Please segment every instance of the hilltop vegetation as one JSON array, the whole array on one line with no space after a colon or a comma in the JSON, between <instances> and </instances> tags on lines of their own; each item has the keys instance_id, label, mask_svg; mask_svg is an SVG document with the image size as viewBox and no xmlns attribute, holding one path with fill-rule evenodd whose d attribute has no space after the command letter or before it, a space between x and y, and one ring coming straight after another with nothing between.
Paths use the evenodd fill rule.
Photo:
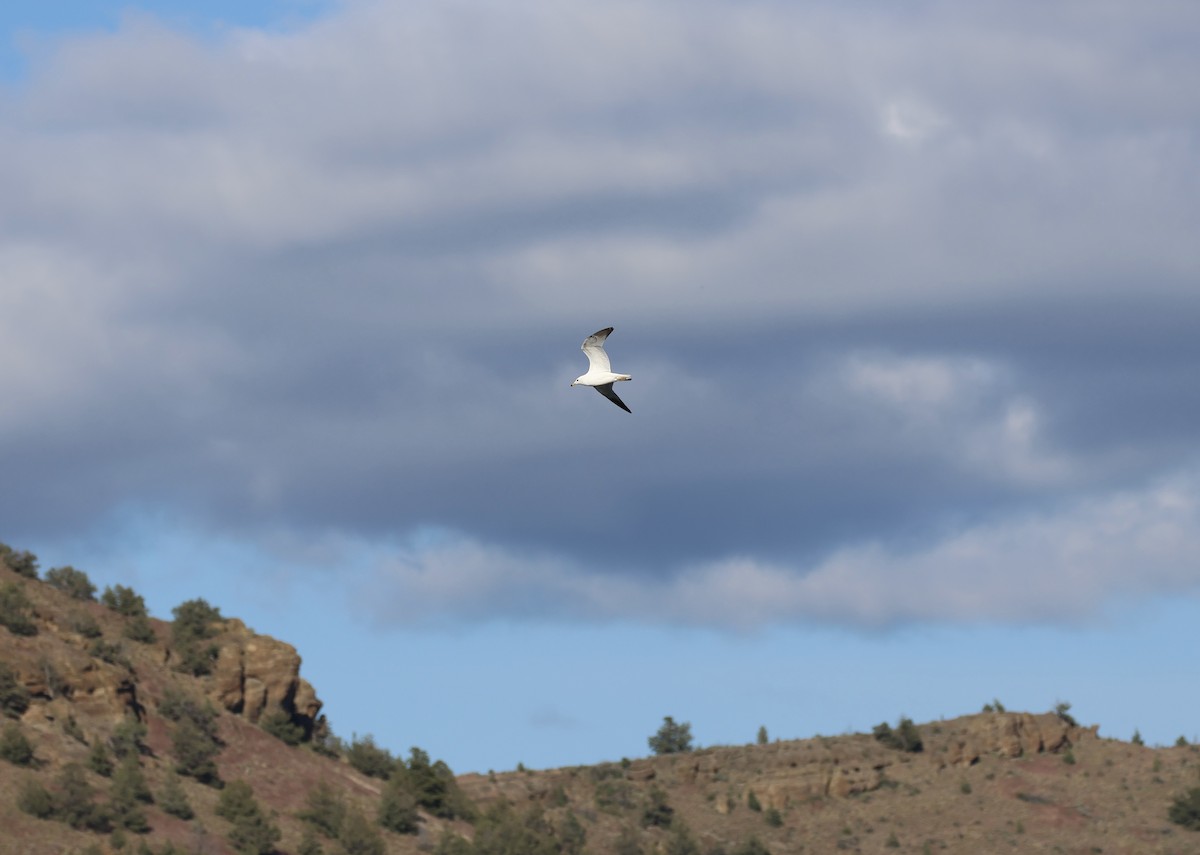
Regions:
<instances>
[{"instance_id":1,"label":"hilltop vegetation","mask_svg":"<svg viewBox=\"0 0 1200 855\"><path fill-rule=\"evenodd\" d=\"M798 852L1004 852L1028 849L1069 852L1194 852L1200 850L1200 753L1184 739L1166 749L1106 739L1075 721L1064 702L1041 715L1008 711L996 700L975 715L918 725L905 716L863 734L772 742L763 726L747 746L695 748L689 723L668 716L646 742L653 756L567 769L459 775L419 746L398 757L368 734L346 741L335 735L315 691L299 674L300 660L292 646L255 633L201 598L180 603L168 622L152 618L138 592L118 584L99 591L84 571L68 566L39 573L36 555L0 547L0 853L169 855L173 853L327 855L552 855L757 855Z\"/></svg>"}]
</instances>

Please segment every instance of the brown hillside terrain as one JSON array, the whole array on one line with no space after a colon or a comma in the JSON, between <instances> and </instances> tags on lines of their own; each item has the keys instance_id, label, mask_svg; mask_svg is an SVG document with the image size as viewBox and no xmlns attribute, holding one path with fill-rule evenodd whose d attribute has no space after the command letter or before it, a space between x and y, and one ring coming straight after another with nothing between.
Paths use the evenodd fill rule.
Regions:
<instances>
[{"instance_id":1,"label":"brown hillside terrain","mask_svg":"<svg viewBox=\"0 0 1200 855\"><path fill-rule=\"evenodd\" d=\"M901 751L864 734L713 748L583 767L458 776L458 785L477 807L473 821L439 819L423 809L414 835L375 829L385 853L476 851L449 846L448 832L483 841L489 807L506 800L525 824L560 833L574 826L586 835L582 850L597 855L737 853L757 839L760 853L925 852L1200 853L1200 834L1167 821L1172 799L1200 784L1200 754L1195 746L1152 748L1108 739L1055 714L988 712L919 725L922 751ZM163 711L170 695L212 703L221 747L215 762L222 781L244 780L282 833L277 852L299 854L308 825L298 817L315 785L323 781L374 821L385 783L356 769L335 751L315 751L310 738L322 735L321 702L299 674L300 660L292 646L254 633L236 619L213 620L211 674L197 677L179 670L183 657L172 641L171 623L152 620L153 640L127 639L131 619L95 602L82 600L0 565L0 588L23 594L34 635L0 629L0 659L28 695L27 705L4 718L34 746L32 765L0 761L0 855L160 851L170 842L178 852L231 853L230 822L215 813L221 791L185 775L179 779L196 816L186 821L166 813L158 803L144 806L149 831L112 833L76 830L60 820L36 818L18 808L18 795L32 780L50 789L66 764L79 763L102 803L113 783L89 768L89 754L125 723L138 720L147 727L140 767L158 802L175 765L173 737L180 725ZM272 719L290 724L303 741L291 746L262 726ZM317 835L324 853L365 852ZM539 851L580 852L579 846L560 843ZM522 852L492 847L485 854Z\"/></svg>"}]
</instances>

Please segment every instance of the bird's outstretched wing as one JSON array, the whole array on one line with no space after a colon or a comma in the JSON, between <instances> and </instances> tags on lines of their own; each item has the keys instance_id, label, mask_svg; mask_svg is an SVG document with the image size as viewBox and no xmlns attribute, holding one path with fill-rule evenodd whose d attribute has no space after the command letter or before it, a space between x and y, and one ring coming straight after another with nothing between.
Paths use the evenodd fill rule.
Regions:
<instances>
[{"instance_id":1,"label":"bird's outstretched wing","mask_svg":"<svg viewBox=\"0 0 1200 855\"><path fill-rule=\"evenodd\" d=\"M613 383L611 383L595 386L596 390L625 411L630 413L632 412L624 402L619 397L615 392L613 388Z\"/></svg>"},{"instance_id":2,"label":"bird's outstretched wing","mask_svg":"<svg viewBox=\"0 0 1200 855\"><path fill-rule=\"evenodd\" d=\"M603 345L609 334L613 332L613 328L609 327L601 330L587 337L580 347L589 360L589 373L611 373L610 361Z\"/></svg>"}]
</instances>

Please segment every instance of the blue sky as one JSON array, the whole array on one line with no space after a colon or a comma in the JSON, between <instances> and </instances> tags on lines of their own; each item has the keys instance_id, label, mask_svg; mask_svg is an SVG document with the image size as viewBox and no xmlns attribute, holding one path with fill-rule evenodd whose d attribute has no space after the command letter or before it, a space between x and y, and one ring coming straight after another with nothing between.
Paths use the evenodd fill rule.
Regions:
<instances>
[{"instance_id":1,"label":"blue sky","mask_svg":"<svg viewBox=\"0 0 1200 855\"><path fill-rule=\"evenodd\" d=\"M1200 377L1197 138L1200 14L1188 4L1000 3L545 2L404 4L377 2L5 4L0 20L0 456L0 539L108 583L133 584L159 616L196 595L297 646L338 734L369 733L399 754L418 744L462 771L583 763L640 755L664 714L690 721L701 744L748 742L762 723L777 737L864 730L885 719L955 717L999 697L1008 707L1045 711L1064 699L1105 734L1164 742L1197 734L1194 647L1200 639ZM586 368L579 341L610 324L609 348L631 415L569 382Z\"/></svg>"}]
</instances>

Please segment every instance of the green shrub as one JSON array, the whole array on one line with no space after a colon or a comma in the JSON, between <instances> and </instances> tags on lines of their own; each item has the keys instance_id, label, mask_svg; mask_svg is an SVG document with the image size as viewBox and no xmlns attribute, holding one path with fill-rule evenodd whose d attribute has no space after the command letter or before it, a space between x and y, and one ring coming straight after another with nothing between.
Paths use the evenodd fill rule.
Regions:
<instances>
[{"instance_id":1,"label":"green shrub","mask_svg":"<svg viewBox=\"0 0 1200 855\"><path fill-rule=\"evenodd\" d=\"M125 756L118 765L112 776L112 787L111 792L112 798L151 804L154 800L141 768L138 756L130 754Z\"/></svg>"},{"instance_id":2,"label":"green shrub","mask_svg":"<svg viewBox=\"0 0 1200 855\"><path fill-rule=\"evenodd\" d=\"M244 781L238 780L230 783L222 790L216 809L217 815L230 821L232 827L227 838L232 847L241 855L271 855L275 849L275 844L282 836L280 829L272 823L262 811L254 797L252 788Z\"/></svg>"},{"instance_id":3,"label":"green shrub","mask_svg":"<svg viewBox=\"0 0 1200 855\"><path fill-rule=\"evenodd\" d=\"M756 743L759 745L768 745L769 739L767 728L763 724L758 730L756 738Z\"/></svg>"},{"instance_id":4,"label":"green shrub","mask_svg":"<svg viewBox=\"0 0 1200 855\"><path fill-rule=\"evenodd\" d=\"M30 696L28 690L18 680L17 674L6 662L0 661L0 712L9 717L17 717L23 714L29 706Z\"/></svg>"},{"instance_id":5,"label":"green shrub","mask_svg":"<svg viewBox=\"0 0 1200 855\"><path fill-rule=\"evenodd\" d=\"M338 839L342 852L346 855L386 855L386 849L383 837L358 808L349 808L341 824Z\"/></svg>"},{"instance_id":6,"label":"green shrub","mask_svg":"<svg viewBox=\"0 0 1200 855\"><path fill-rule=\"evenodd\" d=\"M144 599L130 588L120 585L106 587L100 598L102 604L119 614L129 617L148 616L147 610Z\"/></svg>"},{"instance_id":7,"label":"green shrub","mask_svg":"<svg viewBox=\"0 0 1200 855\"><path fill-rule=\"evenodd\" d=\"M220 751L219 743L189 718L183 718L175 727L172 736L172 750L175 761L175 770L180 774L191 777L199 782L212 786L220 785L219 773L214 759Z\"/></svg>"},{"instance_id":8,"label":"green shrub","mask_svg":"<svg viewBox=\"0 0 1200 855\"><path fill-rule=\"evenodd\" d=\"M92 746L88 758L88 767L97 774L103 777L107 777L111 776L114 766L112 759L108 750L102 741L98 740Z\"/></svg>"},{"instance_id":9,"label":"green shrub","mask_svg":"<svg viewBox=\"0 0 1200 855\"><path fill-rule=\"evenodd\" d=\"M749 790L747 796L747 808L756 812L760 812L762 809L761 803L757 797L753 790Z\"/></svg>"},{"instance_id":10,"label":"green shrub","mask_svg":"<svg viewBox=\"0 0 1200 855\"><path fill-rule=\"evenodd\" d=\"M305 828L302 834L297 850L297 855L324 855L324 851L311 828Z\"/></svg>"},{"instance_id":11,"label":"green shrub","mask_svg":"<svg viewBox=\"0 0 1200 855\"><path fill-rule=\"evenodd\" d=\"M194 816L194 812L187 797L178 774L170 771L166 777L162 791L157 801L158 805L164 812L184 820L191 820Z\"/></svg>"},{"instance_id":12,"label":"green shrub","mask_svg":"<svg viewBox=\"0 0 1200 855\"><path fill-rule=\"evenodd\" d=\"M1172 822L1194 831L1200 831L1200 787L1196 787L1174 799L1168 810L1168 818Z\"/></svg>"},{"instance_id":13,"label":"green shrub","mask_svg":"<svg viewBox=\"0 0 1200 855\"><path fill-rule=\"evenodd\" d=\"M204 676L212 673L214 664L219 654L219 648L214 644L207 644L196 642L189 642L176 648L175 652L179 658L175 667L181 672L196 677Z\"/></svg>"},{"instance_id":14,"label":"green shrub","mask_svg":"<svg viewBox=\"0 0 1200 855\"><path fill-rule=\"evenodd\" d=\"M686 722L676 723L672 717L665 716L661 727L654 735L648 738L649 747L654 754L658 755L687 752L692 750L691 724Z\"/></svg>"},{"instance_id":15,"label":"green shrub","mask_svg":"<svg viewBox=\"0 0 1200 855\"><path fill-rule=\"evenodd\" d=\"M138 643L151 644L157 642L157 637L149 618L143 615L139 615L131 618L127 621L123 629L123 636Z\"/></svg>"},{"instance_id":16,"label":"green shrub","mask_svg":"<svg viewBox=\"0 0 1200 855\"><path fill-rule=\"evenodd\" d=\"M110 746L118 759L123 759L128 756L138 756L149 752L145 743L147 728L145 724L135 718L126 717L115 727L109 741Z\"/></svg>"},{"instance_id":17,"label":"green shrub","mask_svg":"<svg viewBox=\"0 0 1200 855\"><path fill-rule=\"evenodd\" d=\"M348 763L356 770L365 775L387 780L396 769L397 761L387 749L377 746L372 735L368 734L360 740L357 735L353 736L351 742L345 751L345 757Z\"/></svg>"},{"instance_id":18,"label":"green shrub","mask_svg":"<svg viewBox=\"0 0 1200 855\"><path fill-rule=\"evenodd\" d=\"M418 804L416 798L407 785L407 776L394 775L388 782L383 791L378 809L377 822L384 828L400 834L416 834L418 830Z\"/></svg>"},{"instance_id":19,"label":"green shrub","mask_svg":"<svg viewBox=\"0 0 1200 855\"><path fill-rule=\"evenodd\" d=\"M216 634L213 624L223 619L219 610L200 597L182 603L173 609L172 640L179 658L178 669L194 676L202 676L210 673L219 652L217 645L206 642Z\"/></svg>"},{"instance_id":20,"label":"green shrub","mask_svg":"<svg viewBox=\"0 0 1200 855\"><path fill-rule=\"evenodd\" d=\"M1139 731L1136 727L1131 738L1131 742L1133 745L1144 746L1144 740Z\"/></svg>"},{"instance_id":21,"label":"green shrub","mask_svg":"<svg viewBox=\"0 0 1200 855\"><path fill-rule=\"evenodd\" d=\"M681 821L674 824L670 835L667 840L664 851L666 855L701 855L701 850L685 824Z\"/></svg>"},{"instance_id":22,"label":"green shrub","mask_svg":"<svg viewBox=\"0 0 1200 855\"><path fill-rule=\"evenodd\" d=\"M48 570L44 579L46 583L76 599L87 601L95 601L97 588L90 580L87 574L68 565Z\"/></svg>"},{"instance_id":23,"label":"green shrub","mask_svg":"<svg viewBox=\"0 0 1200 855\"><path fill-rule=\"evenodd\" d=\"M643 827L658 827L667 828L671 826L674 818L674 809L668 804L666 791L654 785L647 795L647 800L642 814L641 823Z\"/></svg>"},{"instance_id":24,"label":"green shrub","mask_svg":"<svg viewBox=\"0 0 1200 855\"><path fill-rule=\"evenodd\" d=\"M1054 713L1067 725L1073 727L1077 726L1077 722L1075 718L1068 713L1072 705L1068 702L1061 701L1056 703Z\"/></svg>"},{"instance_id":25,"label":"green shrub","mask_svg":"<svg viewBox=\"0 0 1200 855\"><path fill-rule=\"evenodd\" d=\"M217 722L218 712L207 698L203 702L174 687L168 687L164 692L157 706L159 713L168 720L175 722L189 721L214 741L217 741Z\"/></svg>"},{"instance_id":26,"label":"green shrub","mask_svg":"<svg viewBox=\"0 0 1200 855\"><path fill-rule=\"evenodd\" d=\"M473 809L468 800L458 787L454 774L448 765L440 760L431 763L429 755L420 748L412 747L407 766L403 771L408 787L415 797L418 804L437 817L447 819L472 817ZM402 769L398 765L397 774Z\"/></svg>"},{"instance_id":27,"label":"green shrub","mask_svg":"<svg viewBox=\"0 0 1200 855\"><path fill-rule=\"evenodd\" d=\"M21 586L15 582L9 582L0 587L0 625L5 626L13 635L30 636L37 634L37 628L32 619L32 605Z\"/></svg>"},{"instance_id":28,"label":"green shrub","mask_svg":"<svg viewBox=\"0 0 1200 855\"><path fill-rule=\"evenodd\" d=\"M96 639L102 637L102 631L100 625L92 614L86 611L81 610L73 613L68 622L68 628L82 636L89 639Z\"/></svg>"},{"instance_id":29,"label":"green shrub","mask_svg":"<svg viewBox=\"0 0 1200 855\"><path fill-rule=\"evenodd\" d=\"M28 778L22 783L17 796L17 806L23 812L40 819L52 819L55 807L53 795L39 782L33 778Z\"/></svg>"},{"instance_id":30,"label":"green shrub","mask_svg":"<svg viewBox=\"0 0 1200 855\"><path fill-rule=\"evenodd\" d=\"M918 730L910 718L901 717L895 731L885 722L878 725L873 729L873 734L876 739L887 747L902 751L915 753L923 750L923 742Z\"/></svg>"},{"instance_id":31,"label":"green shrub","mask_svg":"<svg viewBox=\"0 0 1200 855\"><path fill-rule=\"evenodd\" d=\"M744 842L738 849L734 850L733 855L771 855L770 850L756 837L751 837Z\"/></svg>"},{"instance_id":32,"label":"green shrub","mask_svg":"<svg viewBox=\"0 0 1200 855\"><path fill-rule=\"evenodd\" d=\"M631 782L624 779L609 779L598 782L594 790L594 800L597 808L609 813L618 814L622 811L636 807L635 790Z\"/></svg>"},{"instance_id":33,"label":"green shrub","mask_svg":"<svg viewBox=\"0 0 1200 855\"><path fill-rule=\"evenodd\" d=\"M32 764L34 759L33 747L16 722L8 722L0 732L0 758L18 766L28 766Z\"/></svg>"},{"instance_id":34,"label":"green shrub","mask_svg":"<svg viewBox=\"0 0 1200 855\"><path fill-rule=\"evenodd\" d=\"M120 644L107 642L102 638L95 638L88 648L89 655L108 663L131 669L132 665Z\"/></svg>"},{"instance_id":35,"label":"green shrub","mask_svg":"<svg viewBox=\"0 0 1200 855\"><path fill-rule=\"evenodd\" d=\"M260 718L258 724L264 731L291 746L299 745L304 739L305 735L305 729L293 720L292 716L284 710L278 709Z\"/></svg>"},{"instance_id":36,"label":"green shrub","mask_svg":"<svg viewBox=\"0 0 1200 855\"><path fill-rule=\"evenodd\" d=\"M183 602L171 610L174 618L172 629L173 639L178 643L193 640L197 641L213 637L217 633L212 625L223 620L220 610L201 598L197 598Z\"/></svg>"},{"instance_id":37,"label":"green shrub","mask_svg":"<svg viewBox=\"0 0 1200 855\"><path fill-rule=\"evenodd\" d=\"M781 813L776 807L768 807L764 814L764 819L767 825L776 828L781 827L784 821Z\"/></svg>"},{"instance_id":38,"label":"green shrub","mask_svg":"<svg viewBox=\"0 0 1200 855\"><path fill-rule=\"evenodd\" d=\"M219 816L232 822L240 817L248 816L260 811L251 786L245 780L233 780L223 788L220 794L215 812Z\"/></svg>"},{"instance_id":39,"label":"green shrub","mask_svg":"<svg viewBox=\"0 0 1200 855\"><path fill-rule=\"evenodd\" d=\"M297 815L300 819L308 823L327 838L337 839L346 810L345 802L341 792L330 786L326 781L322 780L309 790L306 800L306 807Z\"/></svg>"},{"instance_id":40,"label":"green shrub","mask_svg":"<svg viewBox=\"0 0 1200 855\"><path fill-rule=\"evenodd\" d=\"M587 833L585 828L573 811L568 810L562 820L557 830L557 835L559 842L559 851L565 855L584 855Z\"/></svg>"},{"instance_id":41,"label":"green shrub","mask_svg":"<svg viewBox=\"0 0 1200 855\"><path fill-rule=\"evenodd\" d=\"M106 831L111 829L110 817L105 809L94 801L94 790L88 782L84 768L76 763L70 763L63 767L57 779L54 794L54 817L79 830Z\"/></svg>"},{"instance_id":42,"label":"green shrub","mask_svg":"<svg viewBox=\"0 0 1200 855\"><path fill-rule=\"evenodd\" d=\"M474 845L469 851L477 855L556 855L562 850L552 827L540 807L534 805L519 815L507 801L495 802L483 815L476 826Z\"/></svg>"},{"instance_id":43,"label":"green shrub","mask_svg":"<svg viewBox=\"0 0 1200 855\"><path fill-rule=\"evenodd\" d=\"M0 561L16 573L27 578L38 579L38 563L36 555L27 551L17 551L5 544L0 543Z\"/></svg>"}]
</instances>

